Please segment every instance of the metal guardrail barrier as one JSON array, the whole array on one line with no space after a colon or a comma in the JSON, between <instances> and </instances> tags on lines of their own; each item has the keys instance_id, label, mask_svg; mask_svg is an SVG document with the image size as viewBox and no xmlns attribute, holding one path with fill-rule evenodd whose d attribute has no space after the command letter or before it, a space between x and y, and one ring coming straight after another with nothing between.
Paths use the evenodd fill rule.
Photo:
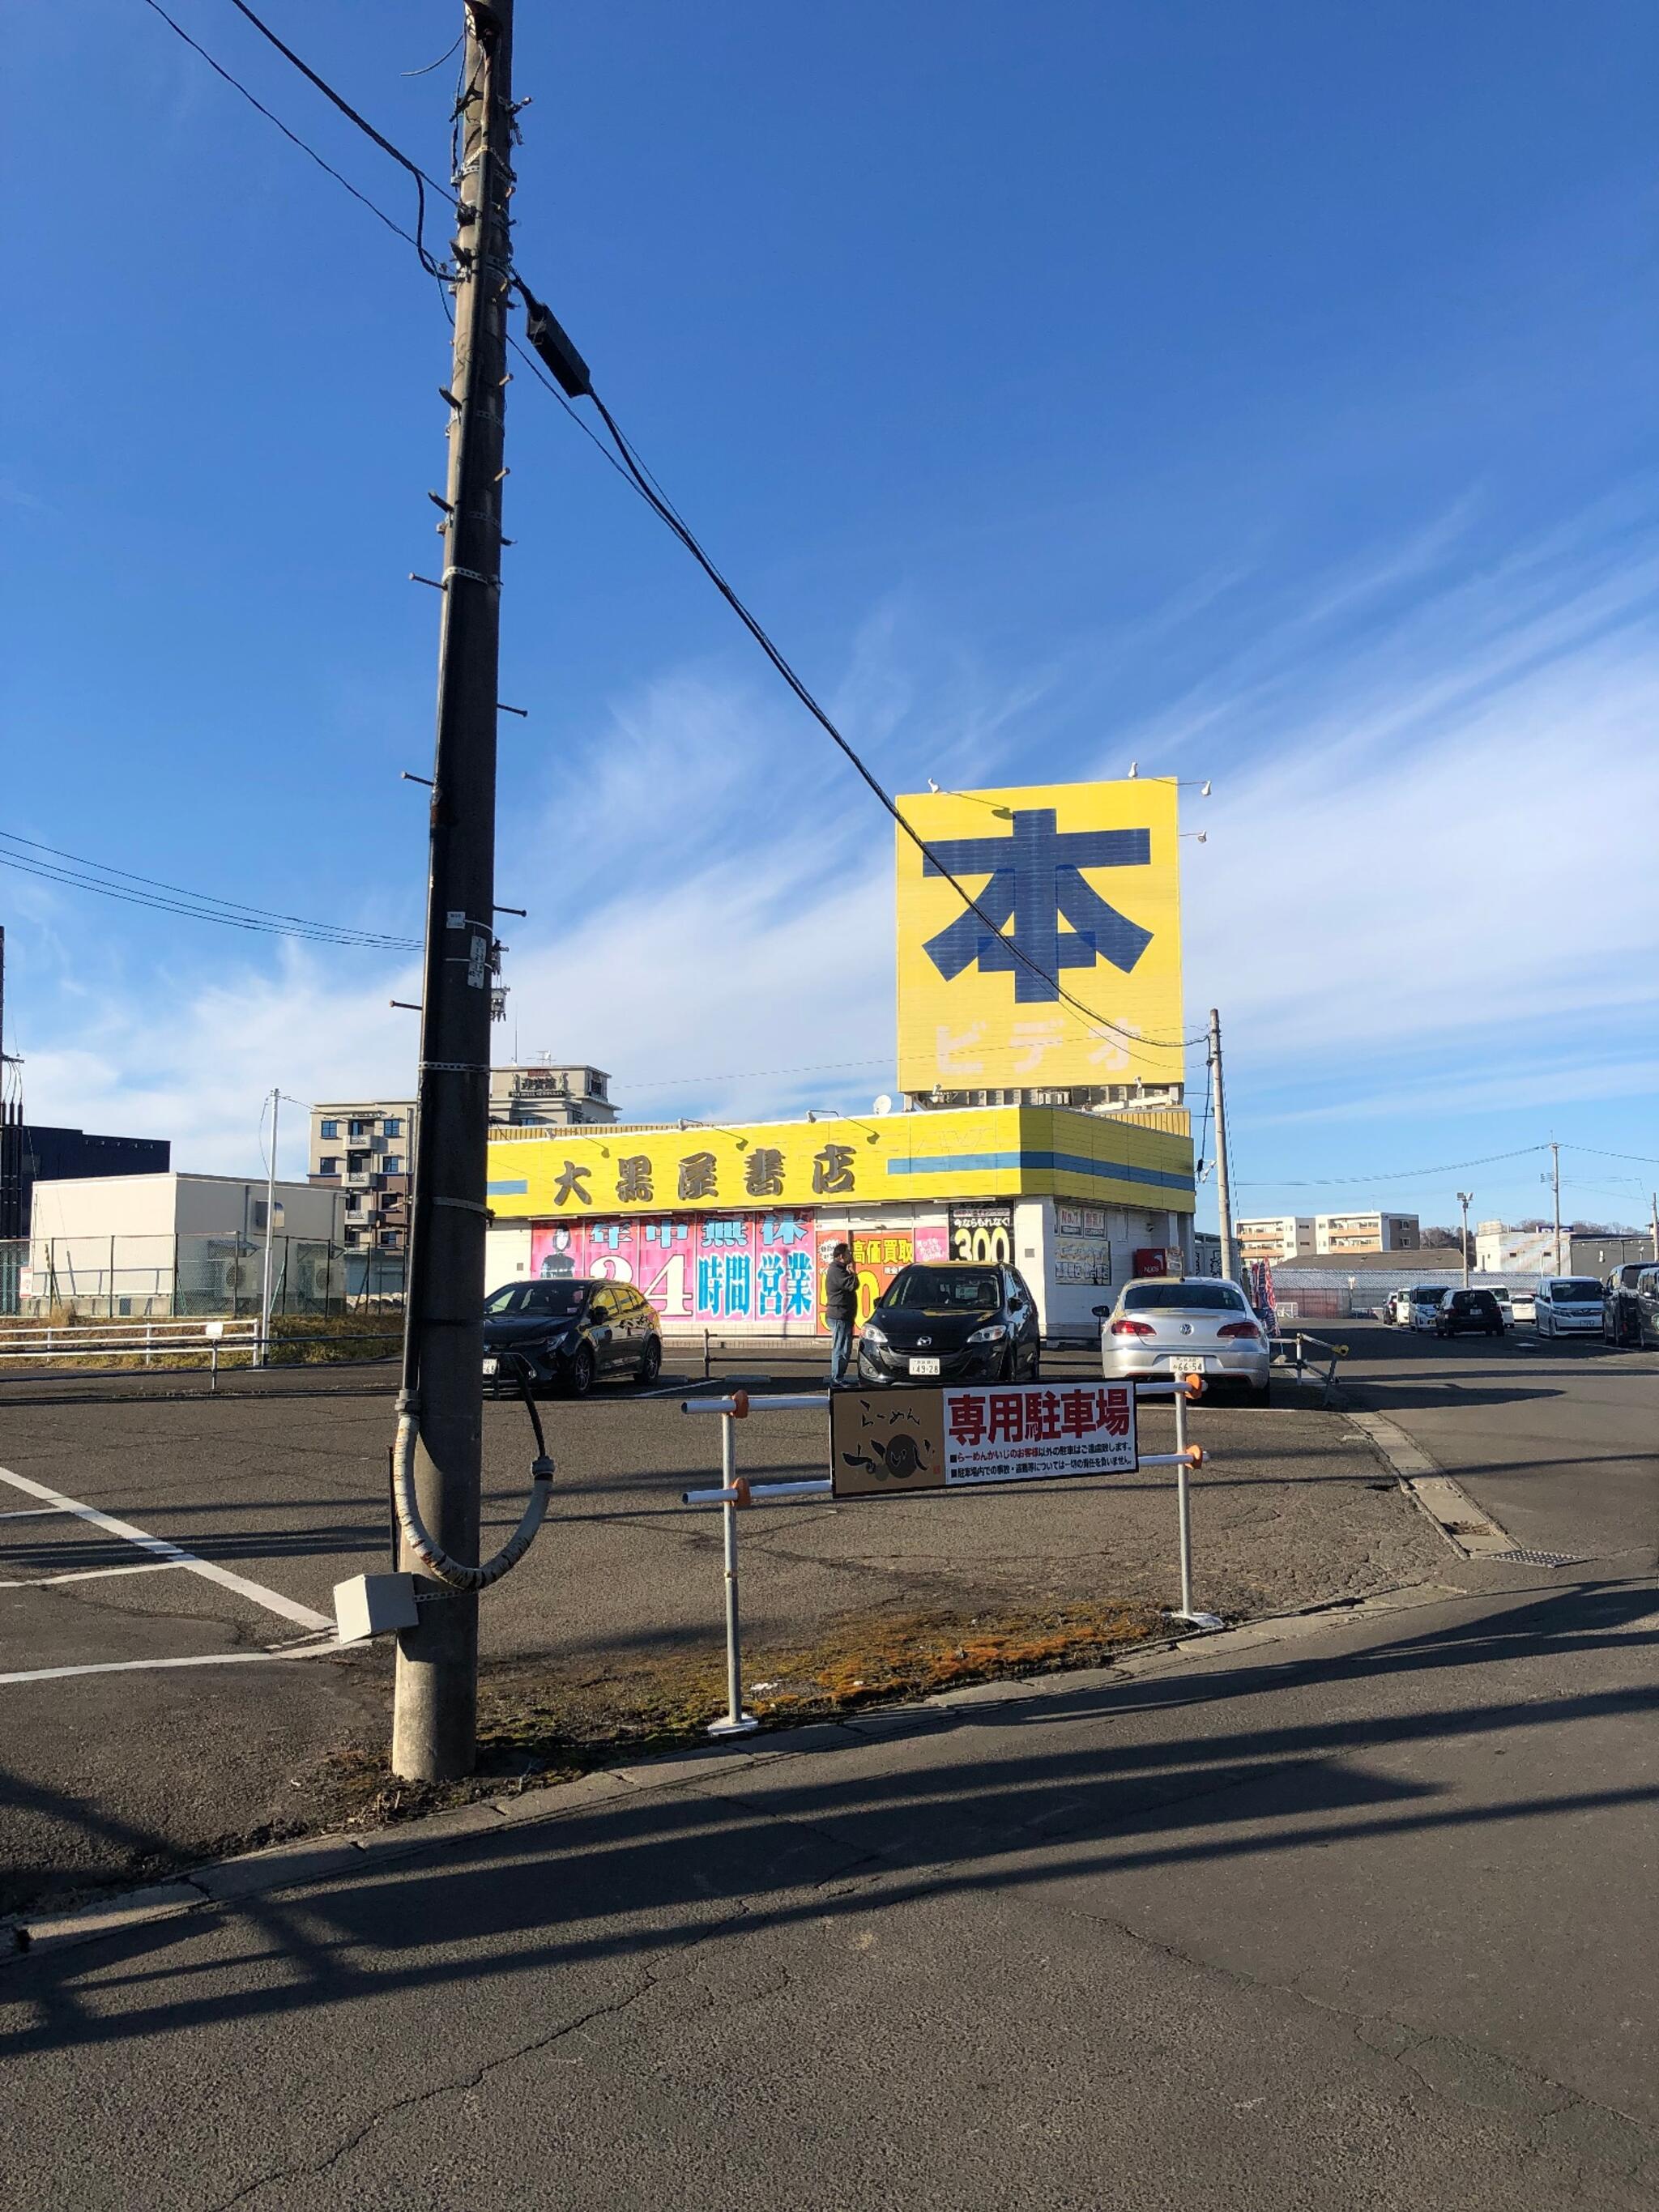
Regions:
<instances>
[{"instance_id":1,"label":"metal guardrail barrier","mask_svg":"<svg viewBox=\"0 0 1659 2212\"><path fill-rule=\"evenodd\" d=\"M208 1372L210 1395L216 1395L223 1353L240 1354L236 1371L373 1364L392 1357L398 1330L320 1335L276 1334L263 1338L258 1320L173 1320L166 1317L126 1324L36 1324L0 1329L0 1380L15 1363L46 1363L45 1370L10 1375L13 1381L122 1379L143 1370L175 1374ZM342 1360L307 1358L310 1348L372 1344L380 1349L365 1358ZM87 1367L82 1361L98 1358L126 1364ZM188 1365L178 1364L180 1355L200 1354Z\"/></svg>"},{"instance_id":2,"label":"metal guardrail barrier","mask_svg":"<svg viewBox=\"0 0 1659 2212\"><path fill-rule=\"evenodd\" d=\"M752 1398L741 1390L728 1397L683 1401L682 1414L715 1413L721 1418L721 1481L720 1486L682 1492L681 1504L690 1506L721 1506L723 1529L727 1711L706 1730L716 1737L750 1733L760 1724L743 1706L737 1512L752 1506L787 1503L834 1495L830 1476L751 1484L736 1472L736 1422L758 1413L829 1411L828 1389L807 1394L782 1393ZM1167 1454L1138 1454L1136 1467L1174 1466L1176 1471L1180 1607L1170 1617L1206 1631L1224 1626L1219 1616L1195 1609L1193 1595L1189 1480L1191 1468L1206 1455L1188 1443L1187 1418L1194 1381L1202 1389L1201 1376L1182 1382L1133 1382L1136 1401L1168 1398L1175 1404L1176 1450Z\"/></svg>"},{"instance_id":3,"label":"metal guardrail barrier","mask_svg":"<svg viewBox=\"0 0 1659 2212\"><path fill-rule=\"evenodd\" d=\"M1268 1340L1275 1359L1293 1368L1298 1382L1310 1372L1313 1373L1322 1382L1321 1405L1328 1409L1334 1405L1336 1394L1336 1371L1339 1359L1348 1355L1347 1345L1335 1345L1299 1331L1291 1335L1274 1335ZM1318 1361L1308 1356L1310 1348L1328 1356L1328 1362L1322 1368Z\"/></svg>"}]
</instances>

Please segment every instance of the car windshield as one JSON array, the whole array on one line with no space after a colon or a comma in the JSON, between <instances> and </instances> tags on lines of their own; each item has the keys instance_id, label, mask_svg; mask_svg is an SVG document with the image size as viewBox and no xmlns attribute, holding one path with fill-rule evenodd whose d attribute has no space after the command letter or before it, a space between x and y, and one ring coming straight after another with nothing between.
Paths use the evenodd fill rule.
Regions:
<instances>
[{"instance_id":1,"label":"car windshield","mask_svg":"<svg viewBox=\"0 0 1659 2212\"><path fill-rule=\"evenodd\" d=\"M484 1308L485 1316L570 1317L580 1312L588 1295L588 1284L567 1279L516 1284L501 1288L489 1297Z\"/></svg>"},{"instance_id":2,"label":"car windshield","mask_svg":"<svg viewBox=\"0 0 1659 2212\"><path fill-rule=\"evenodd\" d=\"M1552 1298L1555 1303L1574 1304L1582 1303L1599 1303L1602 1297L1602 1286L1599 1280L1575 1279L1554 1281L1549 1287Z\"/></svg>"},{"instance_id":3,"label":"car windshield","mask_svg":"<svg viewBox=\"0 0 1659 2212\"><path fill-rule=\"evenodd\" d=\"M1182 1280L1136 1284L1127 1287L1120 1302L1123 1310L1157 1309L1195 1311L1246 1311L1249 1306L1240 1292L1230 1285L1213 1281Z\"/></svg>"},{"instance_id":4,"label":"car windshield","mask_svg":"<svg viewBox=\"0 0 1659 2212\"><path fill-rule=\"evenodd\" d=\"M966 1310L994 1310L1001 1304L1000 1280L995 1274L913 1266L902 1270L879 1302L883 1306L900 1308L953 1308Z\"/></svg>"},{"instance_id":5,"label":"car windshield","mask_svg":"<svg viewBox=\"0 0 1659 2212\"><path fill-rule=\"evenodd\" d=\"M1446 1294L1446 1285L1425 1285L1413 1288L1410 1294L1413 1301L1421 1303L1439 1303Z\"/></svg>"}]
</instances>

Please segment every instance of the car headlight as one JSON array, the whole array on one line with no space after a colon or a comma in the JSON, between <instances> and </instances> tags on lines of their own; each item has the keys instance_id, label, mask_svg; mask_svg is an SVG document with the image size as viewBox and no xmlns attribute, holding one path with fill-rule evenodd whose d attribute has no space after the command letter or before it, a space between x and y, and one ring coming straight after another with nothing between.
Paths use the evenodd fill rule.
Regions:
<instances>
[{"instance_id":1,"label":"car headlight","mask_svg":"<svg viewBox=\"0 0 1659 2212\"><path fill-rule=\"evenodd\" d=\"M886 1346L887 1340L884 1330L872 1320L864 1324L861 1333L864 1340L882 1346Z\"/></svg>"},{"instance_id":2,"label":"car headlight","mask_svg":"<svg viewBox=\"0 0 1659 2212\"><path fill-rule=\"evenodd\" d=\"M972 1333L967 1340L970 1345L992 1343L1001 1340L1008 1334L1006 1325L998 1322L981 1328Z\"/></svg>"}]
</instances>

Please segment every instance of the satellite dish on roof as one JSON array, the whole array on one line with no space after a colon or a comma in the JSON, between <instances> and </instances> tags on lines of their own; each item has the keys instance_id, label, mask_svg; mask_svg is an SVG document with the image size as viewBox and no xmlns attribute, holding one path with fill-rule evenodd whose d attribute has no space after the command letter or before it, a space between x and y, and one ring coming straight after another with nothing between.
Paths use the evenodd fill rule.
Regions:
<instances>
[{"instance_id":1,"label":"satellite dish on roof","mask_svg":"<svg viewBox=\"0 0 1659 2212\"><path fill-rule=\"evenodd\" d=\"M893 1109L893 1100L890 1096L884 1094L876 1098L872 1103L872 1111L878 1116L890 1115Z\"/></svg>"}]
</instances>

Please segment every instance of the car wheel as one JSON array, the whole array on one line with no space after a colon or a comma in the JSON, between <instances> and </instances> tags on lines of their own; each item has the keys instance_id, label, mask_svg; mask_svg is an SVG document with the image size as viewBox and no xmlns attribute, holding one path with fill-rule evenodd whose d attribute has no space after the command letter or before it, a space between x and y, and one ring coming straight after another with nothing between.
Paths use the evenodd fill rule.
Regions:
<instances>
[{"instance_id":1,"label":"car wheel","mask_svg":"<svg viewBox=\"0 0 1659 2212\"><path fill-rule=\"evenodd\" d=\"M1260 1386L1252 1386L1251 1402L1258 1407L1266 1407L1271 1404L1272 1397L1271 1379L1264 1381Z\"/></svg>"},{"instance_id":2,"label":"car wheel","mask_svg":"<svg viewBox=\"0 0 1659 2212\"><path fill-rule=\"evenodd\" d=\"M594 1354L591 1346L584 1343L578 1347L570 1363L565 1386L567 1395L578 1398L586 1396L592 1386L596 1372Z\"/></svg>"},{"instance_id":3,"label":"car wheel","mask_svg":"<svg viewBox=\"0 0 1659 2212\"><path fill-rule=\"evenodd\" d=\"M641 1385L647 1385L654 1382L661 1369L662 1358L661 1340L653 1335L648 1340L637 1370L637 1377Z\"/></svg>"},{"instance_id":4,"label":"car wheel","mask_svg":"<svg viewBox=\"0 0 1659 2212\"><path fill-rule=\"evenodd\" d=\"M1033 1347L1027 1373L1027 1380L1035 1382L1040 1379L1041 1354L1039 1347Z\"/></svg>"},{"instance_id":5,"label":"car wheel","mask_svg":"<svg viewBox=\"0 0 1659 2212\"><path fill-rule=\"evenodd\" d=\"M1012 1382L1018 1379L1017 1358L1014 1346L1011 1344L1005 1351L996 1380L1004 1382Z\"/></svg>"}]
</instances>

